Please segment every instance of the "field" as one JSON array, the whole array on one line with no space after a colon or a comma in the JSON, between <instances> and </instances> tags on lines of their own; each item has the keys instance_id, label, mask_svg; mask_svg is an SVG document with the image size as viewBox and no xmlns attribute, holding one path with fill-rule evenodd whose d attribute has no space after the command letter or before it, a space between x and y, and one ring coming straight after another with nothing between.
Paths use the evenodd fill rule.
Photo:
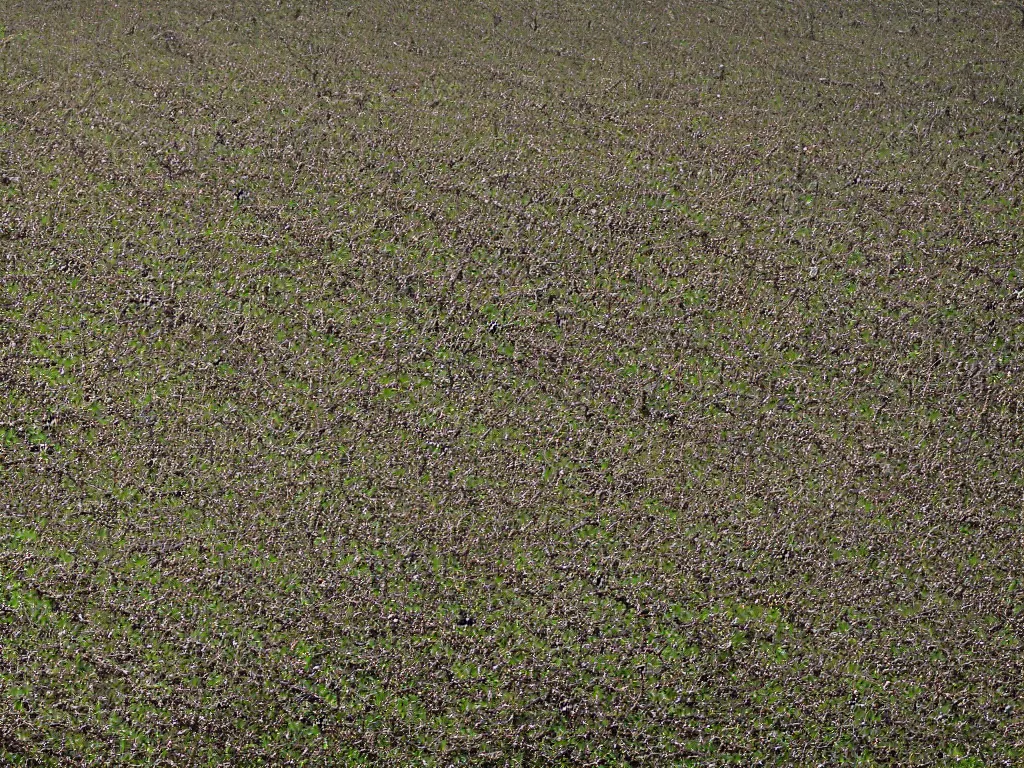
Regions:
<instances>
[{"instance_id":1,"label":"field","mask_svg":"<svg viewBox=\"0 0 1024 768\"><path fill-rule=\"evenodd\" d=\"M1024 758L1024 8L1010 2L589 0L406 2L4 0L0 7L0 764L14 766L647 766L780 765L1021 766Z\"/></svg>"}]
</instances>

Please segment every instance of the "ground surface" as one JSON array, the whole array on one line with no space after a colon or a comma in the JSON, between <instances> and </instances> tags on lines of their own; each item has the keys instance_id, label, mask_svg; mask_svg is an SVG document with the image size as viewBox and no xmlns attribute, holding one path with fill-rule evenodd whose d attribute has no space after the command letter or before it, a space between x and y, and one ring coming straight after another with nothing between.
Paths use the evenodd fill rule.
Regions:
<instances>
[{"instance_id":1,"label":"ground surface","mask_svg":"<svg viewBox=\"0 0 1024 768\"><path fill-rule=\"evenodd\" d=\"M13 765L792 765L1020 765L1024 757L1024 23L1009 2L789 4L650 2L383 3L6 2L0 11L0 763Z\"/></svg>"}]
</instances>

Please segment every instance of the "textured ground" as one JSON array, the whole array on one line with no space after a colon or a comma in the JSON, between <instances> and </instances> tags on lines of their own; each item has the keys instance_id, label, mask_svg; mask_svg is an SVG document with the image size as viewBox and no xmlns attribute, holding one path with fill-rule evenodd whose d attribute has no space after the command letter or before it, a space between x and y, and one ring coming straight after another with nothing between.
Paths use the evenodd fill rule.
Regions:
<instances>
[{"instance_id":1,"label":"textured ground","mask_svg":"<svg viewBox=\"0 0 1024 768\"><path fill-rule=\"evenodd\" d=\"M7 0L0 8L0 763L14 765L1021 765L1024 741L1024 13L1011 4L607 2L323 3L54 2Z\"/></svg>"}]
</instances>

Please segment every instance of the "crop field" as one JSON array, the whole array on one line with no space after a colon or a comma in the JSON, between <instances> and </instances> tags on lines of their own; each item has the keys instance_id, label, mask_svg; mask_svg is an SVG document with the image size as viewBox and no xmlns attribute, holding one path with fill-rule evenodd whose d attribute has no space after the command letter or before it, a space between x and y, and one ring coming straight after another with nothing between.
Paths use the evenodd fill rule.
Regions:
<instances>
[{"instance_id":1,"label":"crop field","mask_svg":"<svg viewBox=\"0 0 1024 768\"><path fill-rule=\"evenodd\" d=\"M391 1L5 0L0 1L0 766L1024 766L1024 7L1012 2L637 0Z\"/></svg>"}]
</instances>

